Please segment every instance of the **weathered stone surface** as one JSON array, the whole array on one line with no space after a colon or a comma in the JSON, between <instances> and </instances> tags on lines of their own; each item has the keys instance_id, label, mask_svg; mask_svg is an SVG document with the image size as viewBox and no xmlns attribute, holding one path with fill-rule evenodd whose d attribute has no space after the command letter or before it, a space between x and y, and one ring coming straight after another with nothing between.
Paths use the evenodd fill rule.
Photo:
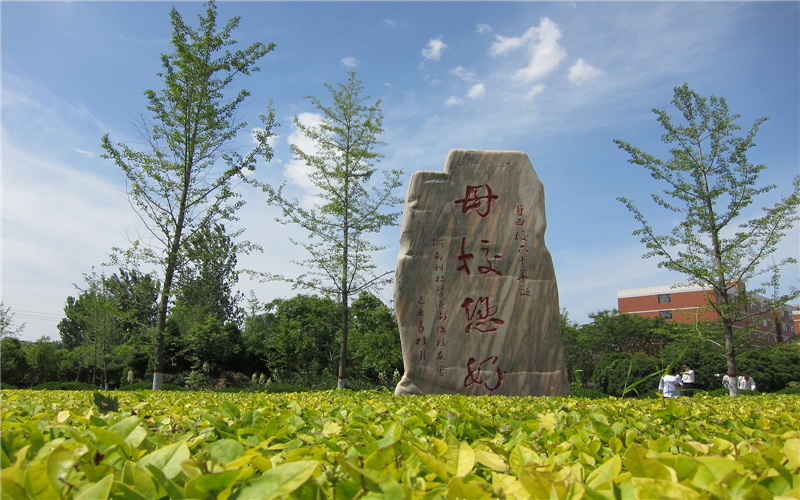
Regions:
<instances>
[{"instance_id":1,"label":"weathered stone surface","mask_svg":"<svg viewBox=\"0 0 800 500\"><path fill-rule=\"evenodd\" d=\"M406 373L395 389L396 394L440 394L563 395L569 392L562 342L557 285L551 257L543 242L546 225L543 187L527 156L522 152L496 151L451 150L443 172L418 171L412 175L403 216L394 294Z\"/></svg>"}]
</instances>

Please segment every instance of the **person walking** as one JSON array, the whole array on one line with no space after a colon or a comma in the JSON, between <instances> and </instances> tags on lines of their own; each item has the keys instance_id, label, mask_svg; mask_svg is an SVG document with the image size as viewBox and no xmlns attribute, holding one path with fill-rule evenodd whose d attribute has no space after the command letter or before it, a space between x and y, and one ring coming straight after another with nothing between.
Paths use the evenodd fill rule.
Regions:
<instances>
[{"instance_id":1,"label":"person walking","mask_svg":"<svg viewBox=\"0 0 800 500\"><path fill-rule=\"evenodd\" d=\"M682 379L682 388L681 393L689 397L693 397L693 391L695 380L695 372L689 364L683 364L683 370L680 374Z\"/></svg>"},{"instance_id":2,"label":"person walking","mask_svg":"<svg viewBox=\"0 0 800 500\"><path fill-rule=\"evenodd\" d=\"M672 398L681 396L679 387L682 385L682 380L681 376L677 375L675 367L670 367L668 373L661 378L659 382L658 391L665 398Z\"/></svg>"},{"instance_id":3,"label":"person walking","mask_svg":"<svg viewBox=\"0 0 800 500\"><path fill-rule=\"evenodd\" d=\"M743 376L738 377L738 388L741 390L755 391L756 387L754 379L750 375L750 371L745 371Z\"/></svg>"}]
</instances>

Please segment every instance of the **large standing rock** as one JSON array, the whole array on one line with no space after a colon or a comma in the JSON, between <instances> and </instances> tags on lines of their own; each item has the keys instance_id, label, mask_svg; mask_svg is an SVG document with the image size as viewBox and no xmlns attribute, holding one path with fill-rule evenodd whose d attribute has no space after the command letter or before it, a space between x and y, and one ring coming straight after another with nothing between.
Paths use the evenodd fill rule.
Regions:
<instances>
[{"instance_id":1,"label":"large standing rock","mask_svg":"<svg viewBox=\"0 0 800 500\"><path fill-rule=\"evenodd\" d=\"M396 394L442 394L563 395L569 392L564 359L557 286L551 257L543 242L546 223L543 187L526 154L519 152L451 150L443 172L418 171L412 175L403 217L394 291L394 299L401 336L405 373L395 390Z\"/></svg>"}]
</instances>

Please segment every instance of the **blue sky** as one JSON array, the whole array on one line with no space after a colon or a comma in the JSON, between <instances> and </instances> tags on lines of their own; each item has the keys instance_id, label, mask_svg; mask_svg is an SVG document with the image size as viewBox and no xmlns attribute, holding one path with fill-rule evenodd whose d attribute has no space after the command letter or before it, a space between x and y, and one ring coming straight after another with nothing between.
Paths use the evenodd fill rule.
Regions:
<instances>
[{"instance_id":1,"label":"blue sky","mask_svg":"<svg viewBox=\"0 0 800 500\"><path fill-rule=\"evenodd\" d=\"M259 180L277 184L286 179L297 197L309 195L302 168L291 156L289 142L303 143L291 121L295 114L312 121L314 109L304 96L328 97L323 84L343 82L353 69L373 100L379 99L385 116L381 167L403 169L405 182L417 170L441 171L449 149L519 150L527 153L545 187L548 224L545 240L552 255L559 283L560 303L581 324L595 311L615 308L617 289L680 283L683 277L657 268L657 261L640 259L644 249L632 232L638 225L616 197L631 197L663 233L676 219L649 203L649 194L664 189L611 142L620 138L662 158L666 151L652 108L669 109L673 88L686 82L700 94L724 96L746 131L759 116L771 118L761 128L749 160L769 166L761 179L780 188L755 203L754 209L773 204L790 186L800 164L800 4L796 2L596 2L220 2L218 6L220 23L237 14L242 18L235 36L243 46L258 41L277 45L259 64L262 71L238 81L252 93L242 117L253 127L272 98L279 123L273 161L256 169ZM122 246L141 226L124 196L124 178L112 162L100 158L102 135L132 145L139 141L133 124L146 109L145 89L159 89L160 54L170 51L169 3L157 2L2 2L2 299L28 327L21 338L58 337L57 326L66 299L94 266L99 272L113 246ZM243 189L248 204L240 213L246 239L263 246L264 253L240 257L240 266L260 271L294 273L289 261L299 254L288 237L303 238L303 233L273 221L279 214L257 190ZM265 301L297 294L286 284L243 281L239 287ZM394 270L400 228L389 228L378 239L388 248L375 257L380 269ZM780 256L798 256L800 231L796 226L780 246ZM177 2L176 7L190 23L203 8L200 2ZM785 269L783 283L797 285L800 274L796 265ZM396 194L405 197L406 184ZM388 302L390 289L380 295Z\"/></svg>"}]
</instances>

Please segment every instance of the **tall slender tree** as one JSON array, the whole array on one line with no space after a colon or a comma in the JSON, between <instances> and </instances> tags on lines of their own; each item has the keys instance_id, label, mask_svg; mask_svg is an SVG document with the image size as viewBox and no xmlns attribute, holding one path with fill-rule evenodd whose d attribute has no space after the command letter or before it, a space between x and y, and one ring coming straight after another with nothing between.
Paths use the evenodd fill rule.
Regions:
<instances>
[{"instance_id":1,"label":"tall slender tree","mask_svg":"<svg viewBox=\"0 0 800 500\"><path fill-rule=\"evenodd\" d=\"M654 178L667 184L664 197L653 193L654 203L684 218L667 234L659 234L629 198L619 198L642 225L635 233L648 248L644 258L660 258L659 266L685 274L690 282L710 289L713 293L708 306L718 314L725 333L725 351L728 372L736 375L736 351L734 345L734 326L740 321L762 311L747 311L749 300L743 286L748 284L750 293L764 294L769 289L773 290L767 306L777 308L800 295L793 286L787 294L779 294L780 271L783 266L797 262L793 256L777 261L773 257L781 240L799 219L797 208L800 203L800 176L795 176L790 193L752 219L745 220L753 211L749 208L759 197L775 189L775 185L758 186L758 176L767 166L751 164L747 158L748 150L753 147L756 133L766 118L757 119L747 135L735 135L740 128L735 122L741 115L729 113L725 99L714 96L705 99L685 85L675 88L672 102L685 121L677 126L667 112L654 109L665 132L661 140L673 146L668 161L661 160L617 139L616 144L631 155L629 162L647 168ZM761 284L747 283L754 279L764 279ZM733 383L731 396L739 394Z\"/></svg>"},{"instance_id":2,"label":"tall slender tree","mask_svg":"<svg viewBox=\"0 0 800 500\"><path fill-rule=\"evenodd\" d=\"M338 374L338 389L344 388L350 311L349 297L384 284L390 272L376 274L371 254L384 248L371 244L367 237L387 226L396 225L399 212L385 213L386 209L403 201L392 194L394 189L400 186L400 170L385 171L382 186L371 185L372 176L377 170L374 165L383 156L375 149L384 143L377 138L383 132L380 100L371 105L365 104L369 97L361 97L363 87L353 72L349 72L348 82L335 87L325 84L333 102L327 106L314 96L307 96L323 116L320 126L308 126L296 116L294 121L299 130L315 143L315 151L304 151L296 145L291 146L294 156L312 168L310 179L319 191L317 195L322 202L313 208L306 208L296 199L287 198L283 193L284 184L275 190L265 185L269 203L282 207L283 217L276 220L285 224L297 224L309 232L310 243L292 242L305 248L311 258L297 263L309 270L294 279L270 274L269 279L282 279L336 298L341 302L341 338Z\"/></svg>"},{"instance_id":3,"label":"tall slender tree","mask_svg":"<svg viewBox=\"0 0 800 500\"><path fill-rule=\"evenodd\" d=\"M258 158L271 159L272 150L268 142L275 124L271 104L266 115L261 115L264 127L252 132L257 145L249 152L243 155L236 151L236 137L247 124L239 120L237 112L249 94L245 89L231 95L231 87L235 77L258 71L256 61L274 49L274 44L254 43L245 49L232 51L227 48L237 43L231 36L240 19L235 16L218 30L216 5L211 1L206 4L205 15L199 15L199 30L189 27L174 7L170 13L173 30L172 41L173 53L161 55L163 71L157 74L165 81L161 91L146 90L145 94L149 102L147 109L153 113L152 120L141 119L139 130L146 146L141 152L120 143L114 145L106 134L103 138L104 157L114 160L126 175L129 200L151 235L149 240L137 239L125 255L137 254L141 258L161 267L162 276L155 340L153 390L162 388L165 343L164 332L176 272L185 262L184 244L187 238L220 220L235 220L235 213L243 204L231 183L236 180L252 184L246 173L255 169Z\"/></svg>"}]
</instances>

